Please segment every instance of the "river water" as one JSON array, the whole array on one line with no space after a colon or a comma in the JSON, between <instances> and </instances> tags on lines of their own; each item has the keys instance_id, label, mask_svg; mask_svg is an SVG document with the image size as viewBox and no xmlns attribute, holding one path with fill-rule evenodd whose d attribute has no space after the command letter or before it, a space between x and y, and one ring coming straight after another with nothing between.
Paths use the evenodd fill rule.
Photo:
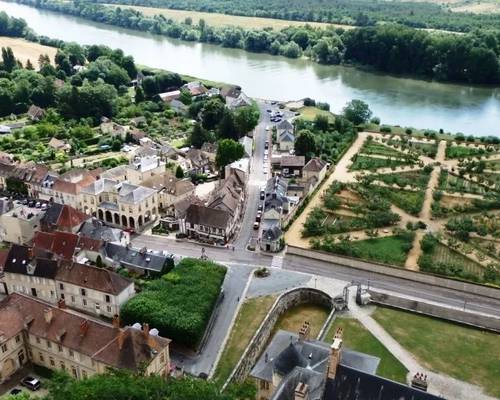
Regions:
<instances>
[{"instance_id":1,"label":"river water","mask_svg":"<svg viewBox=\"0 0 500 400\"><path fill-rule=\"evenodd\" d=\"M305 60L295 60L264 54L258 54L206 44L186 42L141 32L96 23L83 19L38 9L18 4L0 1L0 9L13 16L24 18L32 29L39 34L82 44L102 44L114 48L122 48L126 54L133 55L137 63L211 80L237 84L243 87L246 93L253 97L280 100L292 100L309 97L330 103L332 111L337 112L351 99L361 99L367 102L375 115L384 123L455 132L477 135L491 135L500 136L500 88L490 88L438 83L365 72L351 67L321 65Z\"/></svg>"}]
</instances>

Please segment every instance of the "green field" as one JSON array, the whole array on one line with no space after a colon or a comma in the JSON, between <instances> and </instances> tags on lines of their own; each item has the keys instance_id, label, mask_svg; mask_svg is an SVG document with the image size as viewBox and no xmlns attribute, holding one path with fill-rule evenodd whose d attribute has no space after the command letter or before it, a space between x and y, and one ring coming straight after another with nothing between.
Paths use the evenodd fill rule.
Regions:
<instances>
[{"instance_id":1,"label":"green field","mask_svg":"<svg viewBox=\"0 0 500 400\"><path fill-rule=\"evenodd\" d=\"M446 171L441 171L439 182L439 186L440 190L451 192L460 192L465 193L478 194L483 195L487 190L485 187L479 184L457 176L450 174Z\"/></svg>"},{"instance_id":2,"label":"green field","mask_svg":"<svg viewBox=\"0 0 500 400\"><path fill-rule=\"evenodd\" d=\"M359 155L355 155L353 162L349 169L352 171L361 170L374 170L382 168L392 168L397 167L403 165L410 165L414 163L412 161L403 159L377 158L367 156Z\"/></svg>"},{"instance_id":3,"label":"green field","mask_svg":"<svg viewBox=\"0 0 500 400\"><path fill-rule=\"evenodd\" d=\"M487 151L486 147L472 147L456 146L450 145L452 146L447 146L445 155L447 159L452 159L472 157L480 156L488 154L492 154L492 152Z\"/></svg>"},{"instance_id":4,"label":"green field","mask_svg":"<svg viewBox=\"0 0 500 400\"><path fill-rule=\"evenodd\" d=\"M429 180L430 174L421 169L416 171L412 171L402 172L383 174L374 174L369 176L369 180L375 180L383 182L388 185L397 184L401 189L409 185L414 188L425 189L427 186Z\"/></svg>"},{"instance_id":5,"label":"green field","mask_svg":"<svg viewBox=\"0 0 500 400\"><path fill-rule=\"evenodd\" d=\"M319 108L311 106L305 106L297 110L300 112L300 118L301 118L307 121L314 121L317 115L327 116L329 118L330 122L334 122L335 118L334 114L328 111L319 109Z\"/></svg>"},{"instance_id":6,"label":"green field","mask_svg":"<svg viewBox=\"0 0 500 400\"><path fill-rule=\"evenodd\" d=\"M385 346L381 343L356 319L346 318L341 317L336 319L329 329L325 337L325 342L332 342L335 331L339 327L343 328L343 339L344 345L350 349L381 358L377 371L377 375L406 384L406 377L408 370L389 352Z\"/></svg>"},{"instance_id":7,"label":"green field","mask_svg":"<svg viewBox=\"0 0 500 400\"><path fill-rule=\"evenodd\" d=\"M492 396L500 397L500 345L500 335L471 328L432 318L401 311L379 307L372 316L391 336L416 357L423 366L437 372L447 374L457 379L481 386Z\"/></svg>"},{"instance_id":8,"label":"green field","mask_svg":"<svg viewBox=\"0 0 500 400\"><path fill-rule=\"evenodd\" d=\"M258 328L276 299L276 296L270 295L247 300L241 307L226 345L220 359L215 372L214 379L222 385L227 379L236 365L246 347Z\"/></svg>"},{"instance_id":9,"label":"green field","mask_svg":"<svg viewBox=\"0 0 500 400\"><path fill-rule=\"evenodd\" d=\"M363 154L376 155L380 155L390 157L400 158L406 155L402 152L397 150L379 143L375 142L372 140L367 140L363 145L359 152L359 153Z\"/></svg>"}]
</instances>

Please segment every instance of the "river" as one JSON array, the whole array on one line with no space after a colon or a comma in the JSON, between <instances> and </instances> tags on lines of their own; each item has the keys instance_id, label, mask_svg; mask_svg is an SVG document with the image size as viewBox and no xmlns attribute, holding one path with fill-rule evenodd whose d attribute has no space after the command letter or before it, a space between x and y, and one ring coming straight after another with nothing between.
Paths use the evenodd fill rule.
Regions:
<instances>
[{"instance_id":1,"label":"river","mask_svg":"<svg viewBox=\"0 0 500 400\"><path fill-rule=\"evenodd\" d=\"M264 54L251 53L236 49L229 49L213 45L186 42L141 32L95 23L87 20L18 4L0 1L0 9L13 16L24 18L32 29L39 34L82 44L102 44L114 48L121 48L125 53L133 56L138 63L211 80L237 84L243 87L246 93L253 97L280 100L293 100L309 97L330 103L333 112L338 112L350 99L361 99L368 103L374 114L384 123L454 132L477 135L491 135L500 136L500 88L489 88L431 82L372 73L349 67L320 65L303 59L295 60Z\"/></svg>"}]
</instances>

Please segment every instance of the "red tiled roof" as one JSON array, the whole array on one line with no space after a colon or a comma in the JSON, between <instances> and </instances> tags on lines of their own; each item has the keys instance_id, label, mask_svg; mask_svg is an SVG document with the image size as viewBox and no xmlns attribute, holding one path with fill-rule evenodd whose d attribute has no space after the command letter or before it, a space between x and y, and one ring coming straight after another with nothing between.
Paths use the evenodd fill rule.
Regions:
<instances>
[{"instance_id":1,"label":"red tiled roof","mask_svg":"<svg viewBox=\"0 0 500 400\"><path fill-rule=\"evenodd\" d=\"M34 246L35 250L45 250L53 253L63 259L67 260L71 260L75 252L79 239L78 235L67 232L57 231L52 233L44 232L36 232L34 238Z\"/></svg>"},{"instance_id":2,"label":"red tiled roof","mask_svg":"<svg viewBox=\"0 0 500 400\"><path fill-rule=\"evenodd\" d=\"M62 228L66 228L70 229L76 227L80 225L90 217L84 213L73 208L67 205L64 205L57 221L57 227Z\"/></svg>"}]
</instances>

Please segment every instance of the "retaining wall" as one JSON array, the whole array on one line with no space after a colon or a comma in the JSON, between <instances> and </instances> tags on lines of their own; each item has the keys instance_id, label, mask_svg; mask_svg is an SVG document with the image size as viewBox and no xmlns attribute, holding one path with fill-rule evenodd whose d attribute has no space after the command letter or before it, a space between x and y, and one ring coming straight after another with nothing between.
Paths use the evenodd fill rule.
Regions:
<instances>
[{"instance_id":1,"label":"retaining wall","mask_svg":"<svg viewBox=\"0 0 500 400\"><path fill-rule=\"evenodd\" d=\"M295 306L303 304L316 304L326 307L331 310L333 307L332 298L326 293L316 289L310 288L296 288L280 295L254 335L228 379L224 385L223 389L230 383L234 381L243 381L248 375L267 344L273 329L280 316L284 314L289 309Z\"/></svg>"},{"instance_id":2,"label":"retaining wall","mask_svg":"<svg viewBox=\"0 0 500 400\"><path fill-rule=\"evenodd\" d=\"M425 284L432 285L488 297L500 300L500 289L472 283L470 283L426 273L408 270L384 264L373 262L368 262L354 258L336 255L320 251L305 249L293 246L288 246L287 250L287 254L296 255L340 265L342 266L395 277ZM332 268L336 267L332 264Z\"/></svg>"},{"instance_id":3,"label":"retaining wall","mask_svg":"<svg viewBox=\"0 0 500 400\"><path fill-rule=\"evenodd\" d=\"M435 304L423 302L369 290L372 297L371 299L373 303L381 305L388 306L404 310L435 317L476 327L489 330L500 333L500 318L496 318L480 314L462 310L440 306Z\"/></svg>"}]
</instances>

